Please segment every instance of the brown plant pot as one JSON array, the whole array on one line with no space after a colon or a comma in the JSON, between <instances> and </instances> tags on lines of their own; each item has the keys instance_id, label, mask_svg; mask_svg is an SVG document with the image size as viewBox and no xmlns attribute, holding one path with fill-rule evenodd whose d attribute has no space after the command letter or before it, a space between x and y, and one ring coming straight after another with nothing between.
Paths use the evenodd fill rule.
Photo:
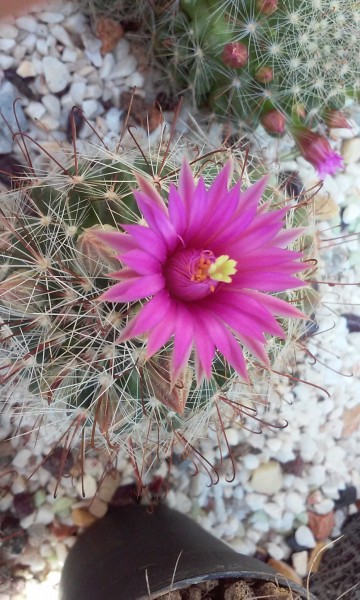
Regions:
<instances>
[{"instance_id":1,"label":"brown plant pot","mask_svg":"<svg viewBox=\"0 0 360 600\"><path fill-rule=\"evenodd\" d=\"M255 559L238 553L205 531L188 517L163 505L157 506L152 513L144 506L132 505L110 510L108 514L83 533L70 551L64 566L60 584L60 600L148 600L172 590L185 588L200 582L213 579L233 578L274 582L298 593L302 598L316 600L306 590L278 575L270 566Z\"/></svg>"}]
</instances>

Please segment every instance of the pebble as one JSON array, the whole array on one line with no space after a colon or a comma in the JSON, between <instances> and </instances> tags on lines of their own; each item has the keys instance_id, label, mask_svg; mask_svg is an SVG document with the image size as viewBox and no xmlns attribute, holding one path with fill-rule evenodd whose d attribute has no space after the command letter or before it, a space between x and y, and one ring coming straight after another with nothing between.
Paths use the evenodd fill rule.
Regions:
<instances>
[{"instance_id":1,"label":"pebble","mask_svg":"<svg viewBox=\"0 0 360 600\"><path fill-rule=\"evenodd\" d=\"M64 15L60 13L41 11L39 14L39 20L45 23L51 24L55 24L63 21L64 19ZM50 30L53 31L53 28Z\"/></svg>"},{"instance_id":2,"label":"pebble","mask_svg":"<svg viewBox=\"0 0 360 600\"><path fill-rule=\"evenodd\" d=\"M29 15L25 15L16 19L15 23L18 28L26 31L31 33L35 33L36 32L38 28L38 24L37 20L33 17Z\"/></svg>"},{"instance_id":3,"label":"pebble","mask_svg":"<svg viewBox=\"0 0 360 600\"><path fill-rule=\"evenodd\" d=\"M334 506L334 502L331 498L327 498L318 503L314 504L313 508L314 512L315 512L320 515L324 515L328 513L333 510Z\"/></svg>"},{"instance_id":4,"label":"pebble","mask_svg":"<svg viewBox=\"0 0 360 600\"><path fill-rule=\"evenodd\" d=\"M28 448L23 448L19 450L18 451L13 460L13 467L17 469L21 469L25 467L28 463L29 460L32 455L31 450ZM1 103L1 94L0 96L0 105ZM4 110L3 106L2 105L2 110Z\"/></svg>"},{"instance_id":5,"label":"pebble","mask_svg":"<svg viewBox=\"0 0 360 600\"><path fill-rule=\"evenodd\" d=\"M73 49L73 43L69 35L65 29L60 25L55 24L52 28L51 26L51 33L57 41L61 43L61 44L70 48L71 49Z\"/></svg>"},{"instance_id":6,"label":"pebble","mask_svg":"<svg viewBox=\"0 0 360 600\"><path fill-rule=\"evenodd\" d=\"M344 159L345 163L349 164L358 162L360 159L360 137L356 137L351 139L343 141L341 152Z\"/></svg>"},{"instance_id":7,"label":"pebble","mask_svg":"<svg viewBox=\"0 0 360 600\"><path fill-rule=\"evenodd\" d=\"M66 65L58 60L57 58L50 56L45 56L42 60L42 64L43 66L45 79L50 92L55 93L61 92L66 88L70 81L70 74Z\"/></svg>"},{"instance_id":8,"label":"pebble","mask_svg":"<svg viewBox=\"0 0 360 600\"><path fill-rule=\"evenodd\" d=\"M60 101L58 97L52 94L47 94L42 97L42 103L46 109L47 113L54 118L59 118L60 116L61 106Z\"/></svg>"},{"instance_id":9,"label":"pebble","mask_svg":"<svg viewBox=\"0 0 360 600\"><path fill-rule=\"evenodd\" d=\"M33 120L40 119L43 117L46 112L46 109L44 105L40 102L31 101L25 109L25 113Z\"/></svg>"},{"instance_id":10,"label":"pebble","mask_svg":"<svg viewBox=\"0 0 360 600\"><path fill-rule=\"evenodd\" d=\"M71 96L73 102L77 105L81 106L82 103L84 98L85 93L86 85L85 81L74 81L70 86L69 93Z\"/></svg>"},{"instance_id":11,"label":"pebble","mask_svg":"<svg viewBox=\"0 0 360 600\"><path fill-rule=\"evenodd\" d=\"M313 548L316 544L316 542L313 534L309 527L304 525L301 525L295 532L295 539L299 546L307 548Z\"/></svg>"},{"instance_id":12,"label":"pebble","mask_svg":"<svg viewBox=\"0 0 360 600\"><path fill-rule=\"evenodd\" d=\"M14 39L6 38L0 38L0 51L8 52L9 51L14 47L16 43Z\"/></svg>"},{"instance_id":13,"label":"pebble","mask_svg":"<svg viewBox=\"0 0 360 600\"><path fill-rule=\"evenodd\" d=\"M46 503L40 506L35 515L35 523L45 525L47 525L52 522L54 518L54 514L52 506Z\"/></svg>"},{"instance_id":14,"label":"pebble","mask_svg":"<svg viewBox=\"0 0 360 600\"><path fill-rule=\"evenodd\" d=\"M19 32L18 31L17 27L9 23L0 23L0 38L3 38L16 39L17 36Z\"/></svg>"},{"instance_id":15,"label":"pebble","mask_svg":"<svg viewBox=\"0 0 360 600\"><path fill-rule=\"evenodd\" d=\"M97 520L95 516L90 513L88 509L84 508L74 508L71 514L71 517L74 524L79 527L87 527L94 523Z\"/></svg>"},{"instance_id":16,"label":"pebble","mask_svg":"<svg viewBox=\"0 0 360 600\"><path fill-rule=\"evenodd\" d=\"M85 474L81 480L81 478L77 481L75 486L77 492L80 497L93 498L97 490L98 485L94 477L89 474ZM84 491L84 496L83 494Z\"/></svg>"},{"instance_id":17,"label":"pebble","mask_svg":"<svg viewBox=\"0 0 360 600\"><path fill-rule=\"evenodd\" d=\"M277 493L282 488L282 476L280 464L274 461L270 461L261 465L254 471L250 481L250 485L253 491L269 495Z\"/></svg>"},{"instance_id":18,"label":"pebble","mask_svg":"<svg viewBox=\"0 0 360 600\"><path fill-rule=\"evenodd\" d=\"M291 558L293 566L297 574L302 578L306 577L308 570L308 552L306 551L300 551L302 552L297 552L293 553Z\"/></svg>"},{"instance_id":19,"label":"pebble","mask_svg":"<svg viewBox=\"0 0 360 600\"><path fill-rule=\"evenodd\" d=\"M85 117L89 119L97 115L101 110L101 106L97 100L93 99L88 99L90 100L84 100L82 104L82 108L84 112Z\"/></svg>"}]
</instances>

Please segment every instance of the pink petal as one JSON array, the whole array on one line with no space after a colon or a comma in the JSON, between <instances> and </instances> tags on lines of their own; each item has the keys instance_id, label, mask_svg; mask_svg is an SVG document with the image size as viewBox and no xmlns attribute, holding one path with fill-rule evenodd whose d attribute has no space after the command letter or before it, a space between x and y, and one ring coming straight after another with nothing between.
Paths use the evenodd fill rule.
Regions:
<instances>
[{"instance_id":1,"label":"pink petal","mask_svg":"<svg viewBox=\"0 0 360 600\"><path fill-rule=\"evenodd\" d=\"M238 206L237 213L240 214L243 210L256 207L258 205L261 198L266 188L269 178L268 174L257 181L244 191L240 195L240 200Z\"/></svg>"},{"instance_id":2,"label":"pink petal","mask_svg":"<svg viewBox=\"0 0 360 600\"><path fill-rule=\"evenodd\" d=\"M283 291L288 289L292 289L304 286L306 283L299 279L276 271L272 272L264 272L251 272L239 273L238 278L236 275L236 285L234 276L234 284L231 288L235 291L240 291L241 288L253 288L259 291L278 292Z\"/></svg>"},{"instance_id":3,"label":"pink petal","mask_svg":"<svg viewBox=\"0 0 360 600\"><path fill-rule=\"evenodd\" d=\"M99 299L114 302L132 302L155 294L164 288L164 277L160 274L153 275L146 275L118 283L111 287L102 294Z\"/></svg>"},{"instance_id":4,"label":"pink petal","mask_svg":"<svg viewBox=\"0 0 360 600\"><path fill-rule=\"evenodd\" d=\"M120 255L120 260L125 263L137 273L141 275L149 275L159 273L161 272L161 265L158 259L149 254L142 250L136 249L138 250L132 250L124 254Z\"/></svg>"},{"instance_id":5,"label":"pink petal","mask_svg":"<svg viewBox=\"0 0 360 600\"><path fill-rule=\"evenodd\" d=\"M135 191L134 194L137 204L147 223L152 230L161 235L167 246L170 250L173 250L178 241L177 233L174 227L170 221L168 215L163 213L161 210L154 205L150 205L149 198L142 192Z\"/></svg>"},{"instance_id":6,"label":"pink petal","mask_svg":"<svg viewBox=\"0 0 360 600\"><path fill-rule=\"evenodd\" d=\"M123 229L128 232L135 241L138 247L148 253L157 258L161 262L165 261L167 254L167 248L162 236L147 227L140 225L122 225Z\"/></svg>"},{"instance_id":7,"label":"pink petal","mask_svg":"<svg viewBox=\"0 0 360 600\"><path fill-rule=\"evenodd\" d=\"M134 249L136 245L130 236L121 232L117 231L106 231L104 230L91 228L91 234L95 237L104 242L109 246L118 252L122 252Z\"/></svg>"},{"instance_id":8,"label":"pink petal","mask_svg":"<svg viewBox=\"0 0 360 600\"><path fill-rule=\"evenodd\" d=\"M154 354L167 343L173 334L174 333L176 316L177 307L175 302L171 302L169 307L165 318L155 327L151 331L149 335L146 351L147 358L149 358Z\"/></svg>"},{"instance_id":9,"label":"pink petal","mask_svg":"<svg viewBox=\"0 0 360 600\"><path fill-rule=\"evenodd\" d=\"M245 294L254 297L261 304L267 307L273 314L284 317L300 318L304 319L308 319L308 317L293 305L281 299L271 295L253 291L246 291Z\"/></svg>"},{"instance_id":10,"label":"pink petal","mask_svg":"<svg viewBox=\"0 0 360 600\"><path fill-rule=\"evenodd\" d=\"M189 163L185 160L184 160L181 167L179 175L178 186L178 191L181 198L185 206L187 211L190 210L191 205L193 196L195 189L195 185L193 175Z\"/></svg>"},{"instance_id":11,"label":"pink petal","mask_svg":"<svg viewBox=\"0 0 360 600\"><path fill-rule=\"evenodd\" d=\"M170 303L170 297L164 292L160 292L146 303L134 319L132 319L126 326L122 332L118 341L120 343L129 339L140 335L147 331L152 330L161 321L166 318Z\"/></svg>"},{"instance_id":12,"label":"pink petal","mask_svg":"<svg viewBox=\"0 0 360 600\"><path fill-rule=\"evenodd\" d=\"M245 381L248 381L248 376L246 368L246 365L242 350L239 344L234 337L224 325L214 316L207 314L205 317L205 322L208 327L208 331L216 347L234 369L242 376Z\"/></svg>"},{"instance_id":13,"label":"pink petal","mask_svg":"<svg viewBox=\"0 0 360 600\"><path fill-rule=\"evenodd\" d=\"M224 196L226 196L228 192L228 187L230 183L233 170L233 163L232 159L229 159L214 180L210 187L208 191L208 203L210 212L214 211L217 206L222 204L225 199Z\"/></svg>"},{"instance_id":14,"label":"pink petal","mask_svg":"<svg viewBox=\"0 0 360 600\"><path fill-rule=\"evenodd\" d=\"M171 183L169 191L169 200L168 207L170 219L178 235L182 236L187 224L187 216L184 204L175 186Z\"/></svg>"},{"instance_id":15,"label":"pink petal","mask_svg":"<svg viewBox=\"0 0 360 600\"><path fill-rule=\"evenodd\" d=\"M193 318L190 312L184 306L179 303L177 309L175 328L174 347L172 355L171 376L172 385L174 385L188 362L193 342L194 335Z\"/></svg>"},{"instance_id":16,"label":"pink petal","mask_svg":"<svg viewBox=\"0 0 360 600\"><path fill-rule=\"evenodd\" d=\"M141 191L149 198L153 201L154 205L162 211L166 216L167 212L166 205L154 186L155 185L151 183L140 174L134 173L135 177L137 181Z\"/></svg>"},{"instance_id":17,"label":"pink petal","mask_svg":"<svg viewBox=\"0 0 360 600\"><path fill-rule=\"evenodd\" d=\"M195 318L193 322L194 326L194 338L197 361L198 361L201 367L201 372L199 368L199 373L197 377L198 383L204 374L206 378L211 379L211 369L215 351L215 347L206 327L200 318ZM196 310L196 314L200 313Z\"/></svg>"}]
</instances>

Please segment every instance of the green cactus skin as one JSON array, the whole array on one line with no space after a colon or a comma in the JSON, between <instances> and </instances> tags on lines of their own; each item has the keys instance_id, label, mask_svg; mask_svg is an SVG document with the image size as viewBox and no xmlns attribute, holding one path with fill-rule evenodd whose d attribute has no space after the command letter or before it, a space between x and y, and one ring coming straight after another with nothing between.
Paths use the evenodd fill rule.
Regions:
<instances>
[{"instance_id":1,"label":"green cactus skin","mask_svg":"<svg viewBox=\"0 0 360 600\"><path fill-rule=\"evenodd\" d=\"M178 0L168 11L168 21L163 16L158 25L156 51L166 64L175 92L190 91L195 105L210 108L217 116L231 120L243 128L255 128L263 116L274 109L284 115L289 123L299 118L310 127L318 125L329 111L342 108L347 95L358 96L360 88L359 62L360 48L360 12L357 0L273 0L269 11L261 1L251 0ZM224 47L230 44L241 44L248 48L248 63L238 68L227 67L223 59ZM267 75L262 77L263 70L267 68Z\"/></svg>"}]
</instances>

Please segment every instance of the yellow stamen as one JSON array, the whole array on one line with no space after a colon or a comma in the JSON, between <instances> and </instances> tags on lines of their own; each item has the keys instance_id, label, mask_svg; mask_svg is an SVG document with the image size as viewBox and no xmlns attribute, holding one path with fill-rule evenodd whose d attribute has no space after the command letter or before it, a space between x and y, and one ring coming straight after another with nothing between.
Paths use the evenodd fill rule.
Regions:
<instances>
[{"instance_id":1,"label":"yellow stamen","mask_svg":"<svg viewBox=\"0 0 360 600\"><path fill-rule=\"evenodd\" d=\"M235 274L238 271L235 268L237 261L230 259L228 255L220 255L210 267L208 271L209 276L214 280L227 283L230 283L232 280L230 276Z\"/></svg>"}]
</instances>

